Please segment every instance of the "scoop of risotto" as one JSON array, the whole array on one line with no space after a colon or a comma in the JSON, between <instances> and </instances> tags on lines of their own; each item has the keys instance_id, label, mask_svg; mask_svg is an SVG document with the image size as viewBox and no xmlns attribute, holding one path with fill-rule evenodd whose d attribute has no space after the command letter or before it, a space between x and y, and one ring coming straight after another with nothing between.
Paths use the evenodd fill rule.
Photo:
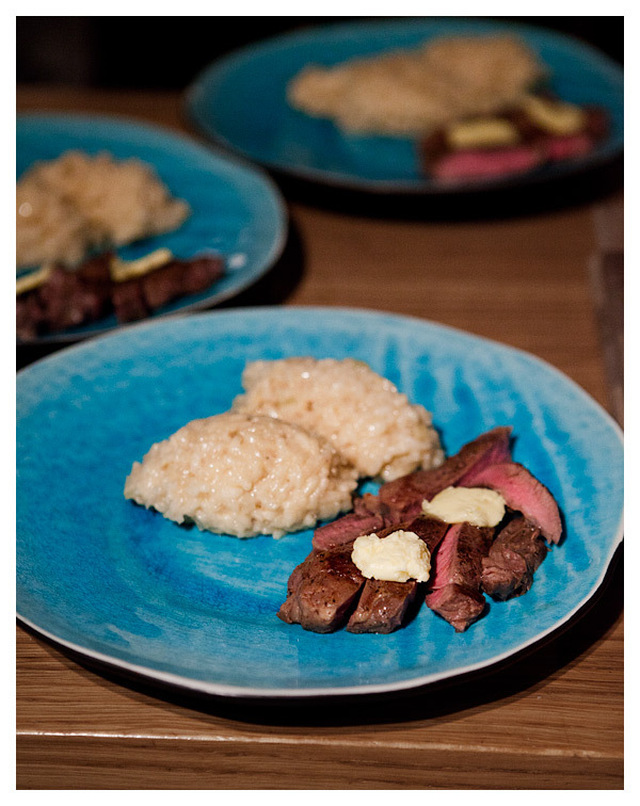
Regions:
<instances>
[{"instance_id":1,"label":"scoop of risotto","mask_svg":"<svg viewBox=\"0 0 640 806\"><path fill-rule=\"evenodd\" d=\"M414 405L388 380L379 375L363 362L351 359L340 360L297 357L271 361L258 361L247 365L242 377L245 393L234 400L233 409L239 412L266 415L295 423L326 438L347 459L354 464L361 476L391 480L411 472L420 467L427 469L438 465L443 461L444 455L429 412L420 405Z\"/></svg>"},{"instance_id":2,"label":"scoop of risotto","mask_svg":"<svg viewBox=\"0 0 640 806\"><path fill-rule=\"evenodd\" d=\"M174 199L151 165L136 159L115 160L108 152L92 156L79 151L69 151L52 161L37 162L20 178L16 188L17 217L16 222L16 263L19 268L56 260L70 266L76 265L91 249L120 246L142 238L174 230L182 224L191 212L185 200Z\"/></svg>"},{"instance_id":3,"label":"scoop of risotto","mask_svg":"<svg viewBox=\"0 0 640 806\"><path fill-rule=\"evenodd\" d=\"M314 526L319 519L332 518L351 507L351 496L357 484L357 471L328 442L296 425L268 417L229 412L188 423L167 439L153 445L141 462L135 462L125 484L124 496L148 508L153 508L177 523L194 522L199 529L243 537L265 534L281 537L284 533Z\"/></svg>"}]
</instances>

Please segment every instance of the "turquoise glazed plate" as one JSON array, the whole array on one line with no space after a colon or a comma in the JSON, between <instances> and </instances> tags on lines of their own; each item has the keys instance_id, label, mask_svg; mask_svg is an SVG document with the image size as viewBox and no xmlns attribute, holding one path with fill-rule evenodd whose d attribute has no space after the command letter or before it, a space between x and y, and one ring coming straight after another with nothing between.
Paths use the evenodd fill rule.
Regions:
<instances>
[{"instance_id":1,"label":"turquoise glazed plate","mask_svg":"<svg viewBox=\"0 0 640 806\"><path fill-rule=\"evenodd\" d=\"M23 622L61 646L151 680L205 694L268 698L384 692L426 684L492 665L539 641L568 621L597 591L622 535L623 453L621 432L607 414L567 377L529 354L421 320L351 309L266 307L202 313L144 323L67 348L19 372L17 382L17 613ZM448 453L495 425L512 424L515 436L514 456L551 489L561 508L566 526L564 540L545 558L528 595L503 603L492 603L486 616L461 635L424 606L407 626L390 635L316 634L277 619L291 570L310 552L311 530L276 539L266 536L243 540L181 527L124 499L122 487L134 461L190 420L224 412L241 389L241 374L246 362L293 355L361 359L431 411Z\"/></svg>"},{"instance_id":2,"label":"turquoise glazed plate","mask_svg":"<svg viewBox=\"0 0 640 806\"><path fill-rule=\"evenodd\" d=\"M161 247L169 248L178 258L187 259L200 253L213 252L225 258L226 274L207 290L181 298L154 312L152 318L210 307L233 297L260 278L277 260L286 242L287 222L285 207L278 190L264 173L236 158L219 154L181 135L133 120L107 117L33 114L19 117L17 123L17 179L36 161L53 159L71 149L81 150L92 155L106 151L118 159L138 158L151 165L174 196L187 200L192 210L190 217L174 232L142 240L117 250L124 259L134 259ZM70 342L121 326L113 316L94 323L37 338L36 342Z\"/></svg>"},{"instance_id":3,"label":"turquoise glazed plate","mask_svg":"<svg viewBox=\"0 0 640 806\"><path fill-rule=\"evenodd\" d=\"M447 193L515 186L567 175L610 160L623 150L623 72L617 64L580 41L544 29L477 20L426 18L348 23L320 27L284 35L226 55L204 70L189 88L184 101L191 121L206 137L277 172L324 184L370 192L393 193ZM514 178L495 179L446 187L428 178L420 171L418 151L410 138L346 135L329 121L314 118L290 107L286 99L286 84L308 64L331 66L355 57L367 56L394 49L414 47L427 40L440 36L481 35L509 32L521 37L551 70L550 88L567 101L600 105L608 111L611 121L610 136L586 157L554 165Z\"/></svg>"}]
</instances>

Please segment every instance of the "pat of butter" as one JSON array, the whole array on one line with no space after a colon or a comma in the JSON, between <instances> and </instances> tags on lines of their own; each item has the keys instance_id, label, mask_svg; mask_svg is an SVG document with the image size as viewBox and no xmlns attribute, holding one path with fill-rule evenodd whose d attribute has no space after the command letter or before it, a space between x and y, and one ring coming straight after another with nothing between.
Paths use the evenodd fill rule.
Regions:
<instances>
[{"instance_id":1,"label":"pat of butter","mask_svg":"<svg viewBox=\"0 0 640 806\"><path fill-rule=\"evenodd\" d=\"M431 501L423 500L422 509L425 515L447 523L462 523L466 522L479 527L494 527L504 518L506 501L501 494L493 490L481 488L449 487L438 493Z\"/></svg>"},{"instance_id":2,"label":"pat of butter","mask_svg":"<svg viewBox=\"0 0 640 806\"><path fill-rule=\"evenodd\" d=\"M399 530L383 538L379 538L375 533L358 537L355 541L352 552L352 560L365 577L380 580L403 582L413 578L423 583L429 579L431 564L430 553L425 543L413 532Z\"/></svg>"},{"instance_id":3,"label":"pat of butter","mask_svg":"<svg viewBox=\"0 0 640 806\"><path fill-rule=\"evenodd\" d=\"M110 273L111 277L114 282L123 282L146 274L171 262L174 256L170 250L166 248L160 248L136 260L130 261L124 261L119 258L115 257L110 261Z\"/></svg>"},{"instance_id":4,"label":"pat of butter","mask_svg":"<svg viewBox=\"0 0 640 806\"><path fill-rule=\"evenodd\" d=\"M16 296L18 296L34 289L45 283L51 274L52 270L51 264L44 264L41 268L36 271L30 273L22 276L16 279Z\"/></svg>"},{"instance_id":5,"label":"pat of butter","mask_svg":"<svg viewBox=\"0 0 640 806\"><path fill-rule=\"evenodd\" d=\"M476 120L470 120L456 123L447 128L446 137L448 145L455 150L480 148L503 147L517 144L520 138L517 127L508 120L497 118L485 118Z\"/></svg>"},{"instance_id":6,"label":"pat of butter","mask_svg":"<svg viewBox=\"0 0 640 806\"><path fill-rule=\"evenodd\" d=\"M531 121L549 133L560 136L567 136L579 133L585 126L585 115L582 109L570 103L546 100L535 96L527 96L523 102L523 109Z\"/></svg>"}]
</instances>

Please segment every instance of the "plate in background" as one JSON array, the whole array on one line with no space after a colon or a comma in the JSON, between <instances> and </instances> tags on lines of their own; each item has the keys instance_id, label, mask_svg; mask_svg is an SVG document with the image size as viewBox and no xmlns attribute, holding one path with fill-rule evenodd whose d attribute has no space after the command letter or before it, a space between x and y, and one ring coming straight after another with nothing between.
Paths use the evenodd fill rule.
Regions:
<instances>
[{"instance_id":1,"label":"plate in background","mask_svg":"<svg viewBox=\"0 0 640 806\"><path fill-rule=\"evenodd\" d=\"M332 186L382 193L454 193L515 186L566 176L609 161L623 151L623 71L614 61L579 40L541 28L459 19L405 19L401 20L346 23L291 33L246 47L219 59L200 74L185 94L186 111L194 124L206 137L274 171ZM308 64L335 65L354 57L367 56L386 50L415 47L425 40L438 36L514 33L526 42L552 70L551 86L563 100L604 106L612 117L609 137L583 158L547 166L527 174L445 187L421 174L416 146L410 138L346 135L329 121L313 118L288 106L285 95L287 82Z\"/></svg>"},{"instance_id":2,"label":"plate in background","mask_svg":"<svg viewBox=\"0 0 640 806\"><path fill-rule=\"evenodd\" d=\"M130 673L204 694L266 698L383 692L423 685L489 666L537 642L567 622L597 592L622 536L623 476L621 431L599 405L563 374L527 353L418 319L351 309L264 307L213 312L147 322L70 347L19 372L17 382L17 608L19 619L59 644ZM315 634L277 619L291 570L310 552L311 530L276 539L266 536L243 540L184 528L124 499L122 486L133 462L188 421L226 411L241 388L241 373L247 361L299 355L362 359L433 413L449 455L491 426L511 424L515 431L514 459L526 465L556 496L566 523L565 540L546 557L527 596L491 605L487 615L461 635L424 606L409 625L391 635Z\"/></svg>"},{"instance_id":3,"label":"plate in background","mask_svg":"<svg viewBox=\"0 0 640 806\"><path fill-rule=\"evenodd\" d=\"M93 155L106 150L117 159L138 158L153 166L160 178L169 188L173 196L185 199L193 209L190 217L176 231L152 237L118 249L118 253L125 259L133 259L161 247L167 247L179 258L189 258L202 252L217 252L226 259L226 274L205 291L183 297L152 313L151 318L214 306L235 296L262 276L275 262L281 253L286 239L287 223L285 208L279 192L269 178L260 170L238 159L217 153L178 133L130 119L98 116L29 114L19 116L17 122L17 178L36 161L54 159L69 149L78 149ZM111 316L98 321L21 343L54 343L74 341L122 326Z\"/></svg>"}]
</instances>

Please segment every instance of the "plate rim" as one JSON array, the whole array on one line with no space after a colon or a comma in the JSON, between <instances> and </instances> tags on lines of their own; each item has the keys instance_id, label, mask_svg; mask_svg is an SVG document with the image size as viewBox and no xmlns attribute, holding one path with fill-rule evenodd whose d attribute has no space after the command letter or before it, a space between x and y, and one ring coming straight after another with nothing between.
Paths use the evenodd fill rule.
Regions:
<instances>
[{"instance_id":1,"label":"plate rim","mask_svg":"<svg viewBox=\"0 0 640 806\"><path fill-rule=\"evenodd\" d=\"M612 80L624 82L624 69L613 59L594 46L570 34L539 26L483 18L435 17L412 17L367 19L316 25L279 34L261 41L240 47L214 60L199 72L183 92L183 109L188 120L199 134L218 146L252 161L267 170L300 180L338 189L363 192L375 195L394 194L412 196L446 196L488 192L537 185L562 177L570 177L609 162L624 151L624 141L576 160L562 163L553 176L542 175L537 171L515 177L502 177L448 187L435 185L424 179L409 180L369 179L307 166L291 166L281 160L259 159L204 123L196 113L194 100L208 83L225 71L231 71L234 65L248 61L257 51L264 53L296 42L315 41L324 33L340 33L358 29L380 30L392 26L403 27L415 22L441 24L467 23L471 27L475 25L492 28L496 31L507 30L543 37L549 41L567 44L590 59Z\"/></svg>"},{"instance_id":2,"label":"plate rim","mask_svg":"<svg viewBox=\"0 0 640 806\"><path fill-rule=\"evenodd\" d=\"M276 226L272 240L260 266L249 276L224 291L215 293L202 300L186 304L175 310L157 313L142 320L100 327L98 322L92 331L51 333L28 340L15 339L17 347L69 345L99 336L111 334L147 321L157 321L215 307L237 296L260 280L277 262L283 253L289 236L290 224L287 205L278 185L264 168L239 154L220 148L209 142L199 140L187 133L153 122L123 114L112 114L34 110L16 114L16 141L21 122L36 122L48 125L85 125L92 124L150 132L165 142L174 142L180 146L200 153L204 157L238 170L262 184L271 204Z\"/></svg>"},{"instance_id":3,"label":"plate rim","mask_svg":"<svg viewBox=\"0 0 640 806\"><path fill-rule=\"evenodd\" d=\"M39 626L16 608L16 616L18 620L43 637L81 656L151 681L209 696L270 700L277 699L301 699L379 694L403 691L455 678L496 665L541 642L567 625L595 596L602 586L624 534L624 502L615 533L611 535L609 548L596 579L580 601L560 619L544 630L490 658L448 670L390 682L336 686L335 684L302 688L270 687L254 687L213 682L162 671L126 661L82 646ZM365 308L309 305L292 305L284 308L280 306L248 307L225 310L214 310L192 315L200 319L232 318L238 314L258 316L265 312L280 316L289 311L298 312L369 317L376 319L381 317L397 323L408 320L417 325L443 333L455 333L534 362L569 385L609 426L624 451L624 431L612 415L579 384L551 363L528 351L455 327L416 316ZM116 330L70 346L36 361L18 371L17 379L31 372L34 367L57 362L78 351L93 350L108 341L125 337L124 331ZM162 329L187 322L188 316L182 320L167 318L141 321L132 325L128 330Z\"/></svg>"}]
</instances>

